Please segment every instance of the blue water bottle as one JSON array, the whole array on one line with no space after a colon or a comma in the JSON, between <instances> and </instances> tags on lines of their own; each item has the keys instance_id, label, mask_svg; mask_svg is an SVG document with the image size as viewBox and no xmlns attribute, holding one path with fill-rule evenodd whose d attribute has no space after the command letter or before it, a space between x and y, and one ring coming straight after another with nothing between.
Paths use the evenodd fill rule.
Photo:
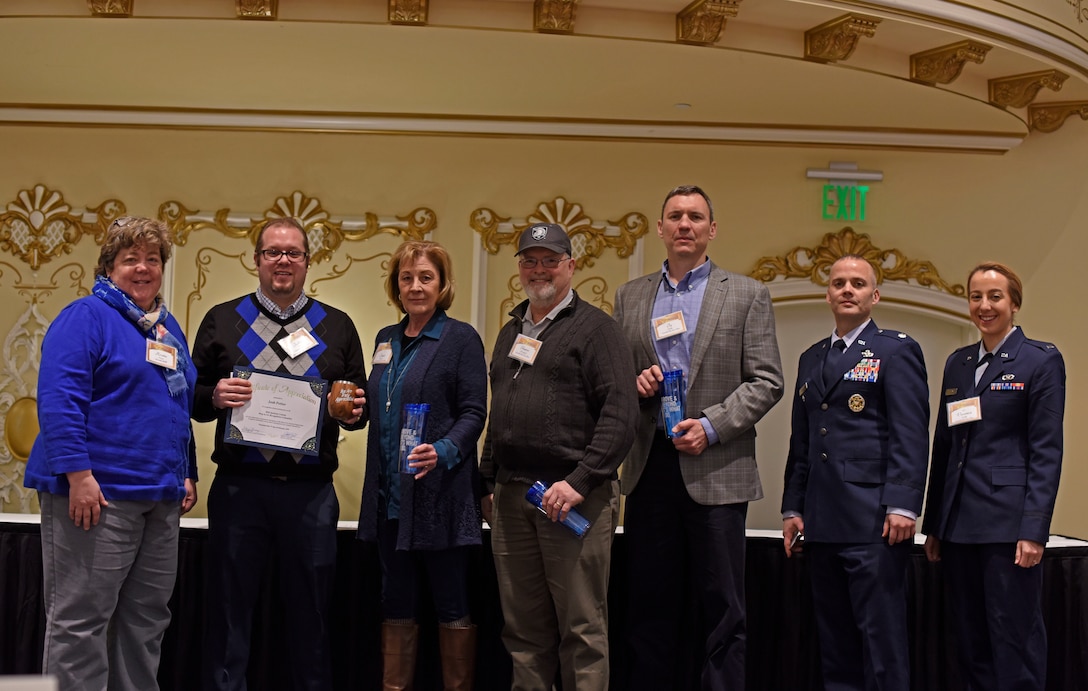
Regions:
<instances>
[{"instance_id":1,"label":"blue water bottle","mask_svg":"<svg viewBox=\"0 0 1088 691\"><path fill-rule=\"evenodd\" d=\"M574 509L570 509L565 518L559 521L565 526L571 530L577 537L582 538L587 532L591 524L587 519ZM526 499L540 511L545 514L547 513L542 505L543 500L543 496L548 487L542 481L536 481L529 489L526 495Z\"/></svg>"},{"instance_id":2,"label":"blue water bottle","mask_svg":"<svg viewBox=\"0 0 1088 691\"><path fill-rule=\"evenodd\" d=\"M414 474L418 472L418 468L411 467L408 458L414 448L422 443L424 436L429 404L404 404L403 409L403 421L401 429L399 446L400 450L400 469L402 473Z\"/></svg>"},{"instance_id":3,"label":"blue water bottle","mask_svg":"<svg viewBox=\"0 0 1088 691\"><path fill-rule=\"evenodd\" d=\"M673 428L684 419L684 401L685 393L684 374L683 370L672 370L663 373L662 409L665 432L668 437L673 437ZM674 436L680 436L682 432Z\"/></svg>"}]
</instances>

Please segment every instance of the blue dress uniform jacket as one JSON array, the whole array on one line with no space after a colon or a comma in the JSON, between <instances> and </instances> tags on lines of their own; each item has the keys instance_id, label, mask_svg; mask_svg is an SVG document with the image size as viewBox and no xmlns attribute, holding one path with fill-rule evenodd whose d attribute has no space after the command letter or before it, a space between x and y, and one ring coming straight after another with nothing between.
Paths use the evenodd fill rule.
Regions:
<instances>
[{"instance_id":1,"label":"blue dress uniform jacket","mask_svg":"<svg viewBox=\"0 0 1088 691\"><path fill-rule=\"evenodd\" d=\"M926 476L929 411L926 372L922 352L917 342L901 332L880 330L872 320L842 355L841 371L825 389L821 372L830 343L827 337L809 348L800 357L792 411L792 431L786 468L782 510L800 513L804 520L806 541L842 543L879 543L888 506L920 513Z\"/></svg>"},{"instance_id":2,"label":"blue dress uniform jacket","mask_svg":"<svg viewBox=\"0 0 1088 691\"><path fill-rule=\"evenodd\" d=\"M1017 328L997 351L976 387L974 380L979 348L977 343L955 351L947 360L941 391L941 404L934 438L929 498L922 532L942 539L963 544L1012 543L1024 539L1046 544L1059 481L1063 451L1063 422L1065 399L1065 364L1055 345L1029 339ZM980 400L981 420L949 427L946 404L978 395Z\"/></svg>"},{"instance_id":3,"label":"blue dress uniform jacket","mask_svg":"<svg viewBox=\"0 0 1088 691\"><path fill-rule=\"evenodd\" d=\"M933 462L923 532L938 537L966 688L1004 691L1046 688L1047 644L1041 609L1043 566L1022 568L1014 563L1017 540L1046 543L1058 486L1063 449L1063 425L1066 366L1054 345L1027 339L1017 328L997 350L976 386L975 377L979 347L977 343L955 351L946 362L933 449ZM982 418L950 427L947 404L968 399L978 395Z\"/></svg>"}]
</instances>

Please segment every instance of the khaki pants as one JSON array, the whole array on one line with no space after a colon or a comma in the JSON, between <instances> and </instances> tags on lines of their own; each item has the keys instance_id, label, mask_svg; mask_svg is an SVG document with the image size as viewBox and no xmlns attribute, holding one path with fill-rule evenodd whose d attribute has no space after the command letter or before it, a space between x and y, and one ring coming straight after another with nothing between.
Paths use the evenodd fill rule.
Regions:
<instances>
[{"instance_id":1,"label":"khaki pants","mask_svg":"<svg viewBox=\"0 0 1088 691\"><path fill-rule=\"evenodd\" d=\"M609 684L607 596L612 541L618 514L618 482L612 481L597 487L576 510L593 523L582 540L561 524L552 522L525 499L529 484L516 481L495 486L492 544L505 625L502 639L513 660L512 691L540 691L552 688L558 666L561 673L563 688L581 691L607 691Z\"/></svg>"}]
</instances>

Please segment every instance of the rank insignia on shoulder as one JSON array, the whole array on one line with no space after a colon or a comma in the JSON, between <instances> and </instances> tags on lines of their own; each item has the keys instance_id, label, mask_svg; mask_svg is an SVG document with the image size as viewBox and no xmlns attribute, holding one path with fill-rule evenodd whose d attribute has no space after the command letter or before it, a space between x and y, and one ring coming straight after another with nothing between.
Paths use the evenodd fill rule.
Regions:
<instances>
[{"instance_id":1,"label":"rank insignia on shoulder","mask_svg":"<svg viewBox=\"0 0 1088 691\"><path fill-rule=\"evenodd\" d=\"M908 336L905 333L901 332L899 333L898 334L898 338L903 339L904 339Z\"/></svg>"}]
</instances>

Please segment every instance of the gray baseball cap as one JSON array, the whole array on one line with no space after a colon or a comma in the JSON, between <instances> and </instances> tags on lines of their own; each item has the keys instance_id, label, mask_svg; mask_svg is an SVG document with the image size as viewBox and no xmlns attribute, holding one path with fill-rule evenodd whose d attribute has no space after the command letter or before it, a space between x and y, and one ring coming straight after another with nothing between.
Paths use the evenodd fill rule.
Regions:
<instances>
[{"instance_id":1,"label":"gray baseball cap","mask_svg":"<svg viewBox=\"0 0 1088 691\"><path fill-rule=\"evenodd\" d=\"M520 237L516 256L531 248L540 247L553 251L560 254L572 255L570 238L560 225L549 223L533 224L524 230Z\"/></svg>"}]
</instances>

